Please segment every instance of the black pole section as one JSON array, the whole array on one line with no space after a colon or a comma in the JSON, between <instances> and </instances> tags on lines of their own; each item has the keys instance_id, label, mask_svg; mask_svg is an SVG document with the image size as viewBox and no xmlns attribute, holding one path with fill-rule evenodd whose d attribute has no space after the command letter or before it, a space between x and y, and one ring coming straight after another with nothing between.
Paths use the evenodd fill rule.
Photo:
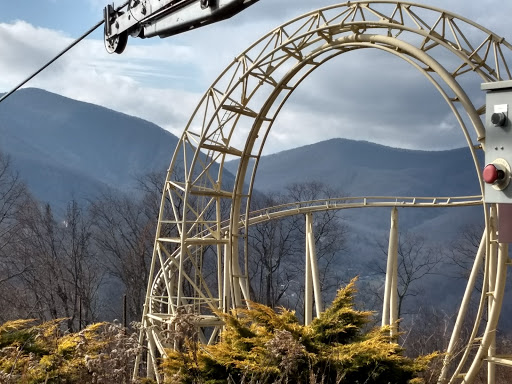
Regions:
<instances>
[{"instance_id":1,"label":"black pole section","mask_svg":"<svg viewBox=\"0 0 512 384\"><path fill-rule=\"evenodd\" d=\"M127 297L126 293L123 297L123 326L126 330L127 326Z\"/></svg>"},{"instance_id":2,"label":"black pole section","mask_svg":"<svg viewBox=\"0 0 512 384\"><path fill-rule=\"evenodd\" d=\"M79 299L79 327L78 331L81 331L82 329L82 300L80 296Z\"/></svg>"},{"instance_id":3,"label":"black pole section","mask_svg":"<svg viewBox=\"0 0 512 384\"><path fill-rule=\"evenodd\" d=\"M101 20L84 34L67 47L56 56L29 77L23 81L19 84L13 89L0 98L0 103L20 88L32 79L58 59L68 51L80 42L104 23L104 20ZM128 1L116 9L118 10L122 8L130 2Z\"/></svg>"}]
</instances>

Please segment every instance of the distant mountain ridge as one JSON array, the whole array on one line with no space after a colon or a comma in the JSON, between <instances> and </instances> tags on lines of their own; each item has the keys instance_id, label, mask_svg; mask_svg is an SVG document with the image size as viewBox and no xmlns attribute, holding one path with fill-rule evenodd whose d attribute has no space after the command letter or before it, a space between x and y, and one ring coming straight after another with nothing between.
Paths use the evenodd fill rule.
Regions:
<instances>
[{"instance_id":1,"label":"distant mountain ridge","mask_svg":"<svg viewBox=\"0 0 512 384\"><path fill-rule=\"evenodd\" d=\"M11 156L15 167L37 198L56 204L64 204L71 198L91 197L108 188L130 191L135 187L135 178L149 172L163 170L168 166L178 141L176 136L150 122L99 106L74 100L39 89L29 88L20 90L0 104L0 150ZM359 196L454 196L480 194L478 183L469 149L465 148L443 151L421 151L393 148L368 142L343 139L332 139L262 157L258 168L255 188L260 191L279 191L290 183L312 180L319 181L339 189L344 195ZM226 169L235 175L237 168L237 162L227 162ZM433 219L438 213L424 213L421 221ZM361 225L372 225L364 220Z\"/></svg>"},{"instance_id":2,"label":"distant mountain ridge","mask_svg":"<svg viewBox=\"0 0 512 384\"><path fill-rule=\"evenodd\" d=\"M279 190L288 184L301 181L314 179L339 188L347 195L356 196L440 196L473 195L480 194L478 180L469 149L465 148L440 151L429 151L411 150L389 147L365 141L359 141L337 138L261 157L254 186L260 190ZM238 162L229 162L226 167L232 172L236 172Z\"/></svg>"},{"instance_id":3,"label":"distant mountain ridge","mask_svg":"<svg viewBox=\"0 0 512 384\"><path fill-rule=\"evenodd\" d=\"M453 197L458 196L481 195L475 167L468 148L439 151L424 151L393 148L364 141L356 141L338 138L325 141L265 156L260 159L255 180L255 189L265 192L281 190L290 184L305 181L318 181L339 190L341 196ZM467 208L404 209L400 211L401 226L412 231L416 229L424 233L431 231L435 232L437 238L448 238L458 231L463 223L476 223L481 221L482 209L479 207ZM386 232L389 224L389 210L372 208L371 212L362 213L357 210L350 210L344 213L354 230L370 233ZM225 164L228 170L235 172L238 166L236 160Z\"/></svg>"},{"instance_id":4,"label":"distant mountain ridge","mask_svg":"<svg viewBox=\"0 0 512 384\"><path fill-rule=\"evenodd\" d=\"M135 190L135 177L167 168L179 140L175 136L152 123L95 105L74 100L38 89L22 89L0 104L0 151L10 155L15 168L37 198L62 208L71 199L93 198L108 188L131 193ZM255 192L280 191L291 183L306 181L319 181L338 189L343 196L455 196L480 194L475 168L469 150L465 148L443 151L420 151L392 148L368 142L343 139L333 139L261 157L255 183ZM344 210L342 216L348 227L348 249L334 268L356 270L364 275L368 262L382 256L377 244L385 243L389 228L390 208ZM464 225L483 222L481 207L466 208L399 208L400 231L420 234L439 244L454 238ZM238 163L234 161L226 163L226 169L235 175ZM225 171L223 182L232 183L232 175Z\"/></svg>"},{"instance_id":5,"label":"distant mountain ridge","mask_svg":"<svg viewBox=\"0 0 512 384\"><path fill-rule=\"evenodd\" d=\"M59 204L72 198L88 197L108 187L123 190L131 190L135 184L135 178L152 171L160 171L168 166L178 139L169 132L147 121L92 104L81 102L39 89L29 88L20 90L0 104L0 150L10 155L15 167L37 197L43 200Z\"/></svg>"}]
</instances>

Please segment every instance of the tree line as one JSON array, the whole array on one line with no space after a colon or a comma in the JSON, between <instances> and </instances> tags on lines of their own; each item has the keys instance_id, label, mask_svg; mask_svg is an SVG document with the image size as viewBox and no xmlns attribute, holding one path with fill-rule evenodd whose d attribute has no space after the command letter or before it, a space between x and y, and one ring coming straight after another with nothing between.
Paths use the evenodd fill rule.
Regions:
<instances>
[{"instance_id":1,"label":"tree line","mask_svg":"<svg viewBox=\"0 0 512 384\"><path fill-rule=\"evenodd\" d=\"M127 322L140 321L142 312L164 179L164 173L151 173L136 179L137 193L125 194L113 190L103 193L94 199L68 202L64 212L56 212L50 204L38 201L31 193L13 168L8 156L0 154L0 322L22 318L35 318L44 321L66 317L69 330L76 331L93 322L121 317L121 302L126 294ZM251 295L253 300L274 307L284 305L297 310L303 305L303 291L305 232L304 217L295 216L256 225L249 232ZM333 211L318 214L315 221L315 236L323 290L331 293L331 300L341 282L341 278L333 264L344 247L346 228L339 214ZM293 201L312 200L339 196L339 192L320 183L311 182L291 185L283 192L266 195L258 194L252 200L253 210Z\"/></svg>"},{"instance_id":2,"label":"tree line","mask_svg":"<svg viewBox=\"0 0 512 384\"><path fill-rule=\"evenodd\" d=\"M146 289L164 178L164 173L147 174L137 180L137 193L128 195L115 191L107 192L90 201L69 201L64 212L55 212L50 204L38 201L30 192L13 168L9 158L0 153L0 321L34 318L43 321L66 318L66 327L71 331L77 331L96 321L120 319L123 294L127 299L127 321L140 321ZM403 344L420 354L443 349L447 343L452 315L424 305L413 311L412 303L422 299L427 288L423 283L428 276L450 270L456 278L464 277L478 245L478 230L465 229L451 247L433 247L417 234L401 233L399 247L399 302L404 333ZM305 228L303 214L255 225L248 231L250 288L252 300L274 308L282 306L296 311L299 321L303 314ZM325 307L335 296L337 289L354 277L341 266L358 255L346 255L348 227L339 211L323 211L315 214L314 231ZM306 182L290 185L280 193L254 194L252 201L252 210L291 202L341 197L342 192L318 182ZM382 252L386 247L383 240L373 260L368 267L368 274L373 280L359 282L362 307L377 311L381 309L382 279L385 259ZM423 324L423 339L414 323ZM433 332L441 332L443 337L431 337ZM433 330L434 322L440 326Z\"/></svg>"},{"instance_id":3,"label":"tree line","mask_svg":"<svg viewBox=\"0 0 512 384\"><path fill-rule=\"evenodd\" d=\"M98 320L120 315L119 307L113 314L110 307L120 305L124 294L126 293L128 317L132 321L140 319L153 243L161 190L157 190L156 175L150 174L139 180L141 193L135 198L112 191L103 194L95 200L85 201L69 201L63 213L56 213L50 204L37 201L12 167L9 157L0 155L0 322L21 318L35 318L44 321L66 317L69 330L73 331ZM104 292L107 286L118 287L112 292Z\"/></svg>"}]
</instances>

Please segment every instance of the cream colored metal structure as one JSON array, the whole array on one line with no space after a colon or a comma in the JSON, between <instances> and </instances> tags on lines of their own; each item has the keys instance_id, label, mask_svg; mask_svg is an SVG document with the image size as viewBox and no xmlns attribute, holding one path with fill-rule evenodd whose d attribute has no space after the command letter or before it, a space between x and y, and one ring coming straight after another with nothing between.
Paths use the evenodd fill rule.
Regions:
<instances>
[{"instance_id":1,"label":"cream colored metal structure","mask_svg":"<svg viewBox=\"0 0 512 384\"><path fill-rule=\"evenodd\" d=\"M398 229L398 213L397 208L437 208L479 206L483 204L482 195L458 197L396 197L382 196L360 197L348 197L296 202L270 207L250 212L247 220L243 214L240 218L240 226L250 226L295 215L305 215L305 237L306 251L305 274L305 300L304 313L305 323L309 324L313 317L313 308L317 317L322 312L321 303L320 277L318 272L313 227L313 213L331 210L338 210L363 208L392 207L390 238L390 250L388 254L388 267L392 266L392 273L387 273L385 287L386 292L383 307L382 325L394 325L398 319L397 279L398 257L397 249ZM165 349L173 346L163 342L162 330L173 323L174 315L158 312L164 298L161 293L166 288L166 278L169 274L178 272L166 267L159 271L152 284L152 306L153 312L147 314L149 321L143 330L148 338L148 344L154 348L153 355L165 355ZM204 343L212 342L222 327L216 316L204 316L196 312L199 316L198 328L206 328L215 327L209 341L204 338L204 334L200 334ZM224 287L230 287L232 278L225 273ZM221 223L222 232L229 230L229 219ZM230 261L225 259L225 265L224 272L230 268ZM188 309L194 307L190 304L185 304L181 307ZM395 333L396 329L392 327L391 335ZM168 261L167 265L172 266L172 261ZM220 299L214 298L215 303Z\"/></svg>"},{"instance_id":2,"label":"cream colored metal structure","mask_svg":"<svg viewBox=\"0 0 512 384\"><path fill-rule=\"evenodd\" d=\"M162 200L144 312L142 338L148 341L148 375L154 375L157 357L166 353L160 330L167 328L179 310L185 309L197 313L201 339L206 342L215 340L222 325L215 313L242 306L249 295L248 259L246 233L251 217L249 208L257 166L268 134L287 99L308 75L327 61L354 50L377 49L399 57L425 76L435 87L451 109L467 141L481 186L482 182L476 151L485 146L485 132L481 118L486 105L476 105L461 84L475 84L477 90L481 82L493 82L511 78L508 62L512 46L502 38L472 21L443 10L411 3L390 1L365 1L334 5L303 15L271 31L235 58L203 96L184 131L169 167ZM506 245L496 243L496 233L489 207L485 205L486 229L448 350L440 383L472 382L484 361L488 362L491 383L495 364L511 364L509 358L494 356L493 344L503 296L508 258ZM463 358L458 366L452 367L452 358L460 347L458 340L478 268L485 265L484 287L472 337L463 347ZM313 301L312 292L320 294L315 288L314 247L310 246L306 254L306 271L309 296L305 298L310 308ZM238 159L238 170L233 184L229 186L224 176L224 161ZM392 289L397 279L388 276L387 307L390 323L394 318ZM311 215L306 213L307 225L311 229ZM305 313L307 322L312 319L312 310ZM391 225L391 238L398 232ZM477 334L481 326L485 328L483 334ZM390 244L390 255L396 245ZM390 271L396 268L391 260ZM482 321L485 312L487 321Z\"/></svg>"}]
</instances>

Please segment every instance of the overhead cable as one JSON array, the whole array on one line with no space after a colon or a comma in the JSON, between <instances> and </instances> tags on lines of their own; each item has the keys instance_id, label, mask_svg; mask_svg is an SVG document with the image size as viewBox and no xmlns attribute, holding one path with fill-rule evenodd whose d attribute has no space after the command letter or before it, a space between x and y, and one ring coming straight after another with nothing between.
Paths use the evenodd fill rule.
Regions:
<instances>
[{"instance_id":1,"label":"overhead cable","mask_svg":"<svg viewBox=\"0 0 512 384\"><path fill-rule=\"evenodd\" d=\"M31 80L49 66L66 53L85 38L98 28L105 22L102 20L99 22L90 29L62 51L56 56L48 62L42 67L11 90L0 98L0 102L4 101L4 100L15 92L24 85ZM128 2L117 8L117 10L125 6Z\"/></svg>"}]
</instances>

